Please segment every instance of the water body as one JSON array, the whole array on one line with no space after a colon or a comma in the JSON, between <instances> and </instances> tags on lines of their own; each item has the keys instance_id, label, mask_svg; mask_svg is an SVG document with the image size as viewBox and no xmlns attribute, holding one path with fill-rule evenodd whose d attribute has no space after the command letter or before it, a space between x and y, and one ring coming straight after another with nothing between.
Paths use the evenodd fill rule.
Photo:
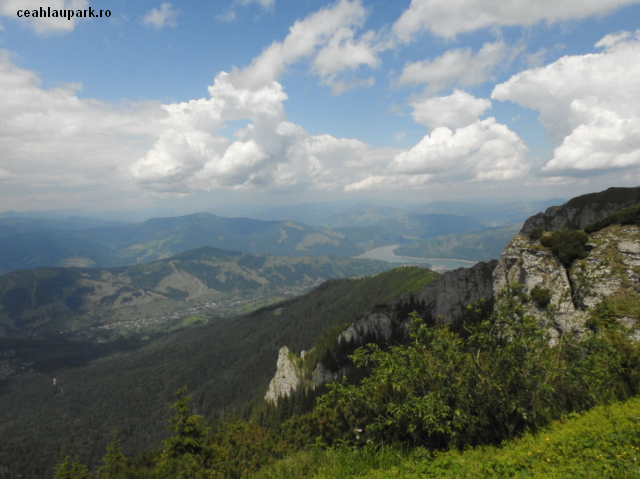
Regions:
<instances>
[{"instance_id":1,"label":"water body","mask_svg":"<svg viewBox=\"0 0 640 479\"><path fill-rule=\"evenodd\" d=\"M394 245L383 246L367 251L361 255L354 257L360 259L371 259L382 260L394 263L407 264L414 264L431 265L431 269L439 272L456 269L462 267L472 267L477 262L455 259L431 258L416 258L396 255L392 252L401 245L398 244Z\"/></svg>"}]
</instances>

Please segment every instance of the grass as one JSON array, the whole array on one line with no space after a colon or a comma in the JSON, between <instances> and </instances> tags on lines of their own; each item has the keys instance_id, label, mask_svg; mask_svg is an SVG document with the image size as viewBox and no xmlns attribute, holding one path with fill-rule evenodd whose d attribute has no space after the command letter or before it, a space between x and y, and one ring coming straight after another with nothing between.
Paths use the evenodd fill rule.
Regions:
<instances>
[{"instance_id":1,"label":"grass","mask_svg":"<svg viewBox=\"0 0 640 479\"><path fill-rule=\"evenodd\" d=\"M511 478L515 477L538 478L640 478L640 398L636 397L625 402L595 408L583 414L574 414L563 420L557 421L549 428L536 434L527 434L522 438L507 442L500 447L484 446L465 451L431 452L420 449L408 452L393 448L375 449L371 447L355 450L346 448L326 451L314 449L300 451L264 468L251 477L262 479L286 478L291 479L320 479L339 478L370 479L473 478Z\"/></svg>"}]
</instances>

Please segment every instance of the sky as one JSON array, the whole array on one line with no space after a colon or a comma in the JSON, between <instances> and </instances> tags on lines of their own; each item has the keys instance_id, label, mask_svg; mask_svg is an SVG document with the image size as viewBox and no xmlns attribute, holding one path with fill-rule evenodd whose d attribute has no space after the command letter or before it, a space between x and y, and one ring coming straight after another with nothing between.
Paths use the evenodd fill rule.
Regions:
<instances>
[{"instance_id":1,"label":"sky","mask_svg":"<svg viewBox=\"0 0 640 479\"><path fill-rule=\"evenodd\" d=\"M151 0L0 0L0 210L79 209L89 211L155 209L186 213L239 204L273 206L367 197L378 201L480 201L484 198L529 198L570 197L615 186L638 186L640 175L640 0L306 0L230 0L166 2ZM59 12L59 18L42 18L40 8ZM63 10L73 10L74 18L61 18Z\"/></svg>"}]
</instances>

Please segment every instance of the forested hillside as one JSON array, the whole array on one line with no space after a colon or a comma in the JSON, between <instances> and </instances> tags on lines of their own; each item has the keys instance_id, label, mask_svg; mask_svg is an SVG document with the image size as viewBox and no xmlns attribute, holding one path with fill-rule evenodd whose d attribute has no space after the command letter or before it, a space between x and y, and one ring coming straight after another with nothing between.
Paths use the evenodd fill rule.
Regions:
<instances>
[{"instance_id":1,"label":"forested hillside","mask_svg":"<svg viewBox=\"0 0 640 479\"><path fill-rule=\"evenodd\" d=\"M465 284L455 282L456 274L444 275L433 291L469 304L467 312L444 323L419 312L430 298L407 298L391 307L379 301L370 314L335 339L325 335L317 346L325 357L332 351L342 352L367 337L374 339L351 355L344 379L327 384L327 391L311 403L313 383L303 381L293 395L253 403L250 415L239 419L219 416L211 431L183 388L179 390L173 408L173 434L147 455L136 458L123 456L117 439L112 442L95 477L106 479L127 473L131 477L257 477L261 478L396 477L636 477L640 472L636 457L640 448L637 432L638 403L633 398L640 393L640 363L638 281L640 224L637 205L627 209L582 208L594 221L582 230L565 228L558 218L581 223L569 203L550 212L554 222L515 236L488 273L479 267L480 277L464 274ZM370 327L389 328L390 309L413 304L418 311L409 315L408 335L381 335ZM87 467L69 457L57 467L56 478L73 470L89 478ZM288 355L294 369L309 370L307 362L320 361L316 349L301 358ZM494 289L481 301L471 302L466 294L489 280ZM578 418L592 408L618 402L629 401L610 409L600 409Z\"/></svg>"},{"instance_id":2,"label":"forested hillside","mask_svg":"<svg viewBox=\"0 0 640 479\"><path fill-rule=\"evenodd\" d=\"M223 319L158 341L131 353L114 355L89 364L81 363L75 367L34 371L14 380L0 382L0 470L5 467L31 478L46 477L62 452L79 456L88 463L96 465L116 427L126 454L136 455L157 445L168 434L164 427L169 413L165 407L179 387L186 385L194 397L193 410L209 416L213 411L243 403L263 394L273 373L278 351L284 343L296 351L312 348L326 329L352 322L380 302L391 302L404 293L417 293L438 274L418 267L403 267L370 278L330 280L310 293L238 318Z\"/></svg>"}]
</instances>

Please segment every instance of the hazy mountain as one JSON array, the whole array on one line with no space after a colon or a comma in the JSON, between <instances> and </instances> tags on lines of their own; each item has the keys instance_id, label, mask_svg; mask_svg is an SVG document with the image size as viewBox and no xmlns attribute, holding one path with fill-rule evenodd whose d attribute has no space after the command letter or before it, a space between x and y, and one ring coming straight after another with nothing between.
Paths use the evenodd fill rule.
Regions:
<instances>
[{"instance_id":1,"label":"hazy mountain","mask_svg":"<svg viewBox=\"0 0 640 479\"><path fill-rule=\"evenodd\" d=\"M474 261L486 261L498 258L504 248L511 239L520 230L521 222L510 226L488 228L460 234L452 234L437 236L399 247L394 250L395 255L422 258L451 258Z\"/></svg>"},{"instance_id":2,"label":"hazy mountain","mask_svg":"<svg viewBox=\"0 0 640 479\"><path fill-rule=\"evenodd\" d=\"M408 242L400 236L379 228L360 230L351 228L335 229L309 226L305 224L288 221L263 221L245 218L225 218L207 214L197 214L185 216L153 219L140 223L117 226L72 230L37 228L32 227L35 220L13 218L0 225L0 273L43 266L56 266L107 267L143 263L166 258L196 248L206 246L252 253L295 256L312 256L329 254L344 257L351 257L378 246Z\"/></svg>"},{"instance_id":3,"label":"hazy mountain","mask_svg":"<svg viewBox=\"0 0 640 479\"><path fill-rule=\"evenodd\" d=\"M203 247L171 258L141 265L108 269L70 268L43 268L13 272L0 276L0 337L57 334L61 331L76 331L99 326L110 329L143 331L161 325L171 312L200 307L200 312L216 312L220 306L213 305L233 298L247 300L262 296L281 294L294 288L307 288L332 278L371 274L389 269L391 265L382 261L359 260L325 256L311 257L279 257L247 254L208 247Z\"/></svg>"}]
</instances>

